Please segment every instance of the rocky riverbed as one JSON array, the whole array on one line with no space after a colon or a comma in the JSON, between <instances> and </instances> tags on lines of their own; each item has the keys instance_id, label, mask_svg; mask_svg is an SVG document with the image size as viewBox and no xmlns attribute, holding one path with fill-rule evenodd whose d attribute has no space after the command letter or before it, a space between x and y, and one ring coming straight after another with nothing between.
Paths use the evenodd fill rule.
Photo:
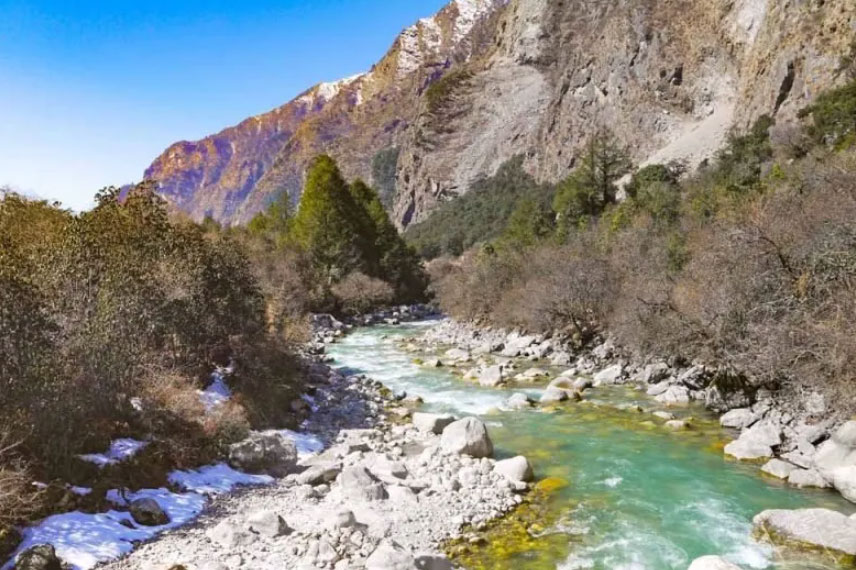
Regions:
<instances>
[{"instance_id":1,"label":"rocky riverbed","mask_svg":"<svg viewBox=\"0 0 856 570\"><path fill-rule=\"evenodd\" d=\"M833 488L851 502L856 502L856 422L830 414L820 393L807 394L799 401L789 400L782 394L752 387L750 382L731 371L696 363L684 363L635 359L608 340L581 352L559 338L475 327L465 323L446 321L421 336L405 343L404 348L425 355L425 365L455 369L463 378L484 387L505 388L540 382L549 382L537 401L521 390L503 402L506 409L526 409L532 406L553 406L586 401L586 394L601 387L627 385L643 392L668 409L679 410L692 402L699 402L718 415L721 426L733 430L734 440L723 447L723 453L734 460L757 465L764 476L778 479L795 488ZM760 540L826 552L835 562L852 561L856 551L856 527L854 519L828 509L766 510L755 518L756 535ZM692 419L679 419L670 411L659 410L652 412L668 429L685 430L693 428ZM693 569L740 568L714 556L707 556L693 564ZM550 370L539 367L546 363Z\"/></svg>"},{"instance_id":2,"label":"rocky riverbed","mask_svg":"<svg viewBox=\"0 0 856 570\"><path fill-rule=\"evenodd\" d=\"M523 456L499 462L492 459L493 447L486 427L480 420L413 412L379 383L364 376L347 376L318 365L313 376L326 375L326 385L316 387L313 398L316 408L306 428L332 435L332 444L322 453L301 459L293 465L292 472L271 486L249 490L217 500L193 525L166 533L124 558L103 567L110 569L164 569L181 567L202 569L267 568L301 568L432 569L453 568L440 549L445 540L461 536L463 527L478 527L521 504L534 474Z\"/></svg>"}]
</instances>

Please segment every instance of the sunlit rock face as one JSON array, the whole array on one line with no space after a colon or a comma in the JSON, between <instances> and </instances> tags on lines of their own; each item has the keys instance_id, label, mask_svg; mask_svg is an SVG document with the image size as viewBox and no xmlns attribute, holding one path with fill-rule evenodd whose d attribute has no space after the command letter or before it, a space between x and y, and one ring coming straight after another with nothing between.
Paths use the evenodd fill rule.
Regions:
<instances>
[{"instance_id":1,"label":"sunlit rock face","mask_svg":"<svg viewBox=\"0 0 856 570\"><path fill-rule=\"evenodd\" d=\"M403 31L383 58L365 74L315 86L289 103L197 142L177 142L156 159L144 175L159 182L162 195L197 220L207 215L226 223L245 223L283 190L298 200L307 163L321 151L332 154L347 176L395 186L391 207L396 222L403 227L423 219L439 204L467 191L473 180L493 173L511 157L523 155L525 168L543 182L559 180L574 168L578 150L595 127L608 125L641 162L680 159L693 165L710 156L732 127L743 128L765 112L788 121L818 93L845 80L839 63L850 51L856 27L856 5L849 0L831 0L821 4L780 0L686 0L607 2L528 0L454 0L432 17L422 19ZM394 148L391 180L373 180L372 163L378 153ZM431 96L427 88L440 80L446 83Z\"/></svg>"}]
</instances>

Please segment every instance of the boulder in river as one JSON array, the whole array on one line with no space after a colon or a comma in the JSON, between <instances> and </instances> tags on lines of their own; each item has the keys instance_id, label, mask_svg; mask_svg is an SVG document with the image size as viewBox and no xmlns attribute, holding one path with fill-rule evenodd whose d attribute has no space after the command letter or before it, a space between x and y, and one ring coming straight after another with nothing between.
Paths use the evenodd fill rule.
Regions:
<instances>
[{"instance_id":1,"label":"boulder in river","mask_svg":"<svg viewBox=\"0 0 856 570\"><path fill-rule=\"evenodd\" d=\"M145 526L161 526L169 523L170 519L168 515L156 500L149 498L141 498L132 501L129 505L129 512L136 523Z\"/></svg>"},{"instance_id":2,"label":"boulder in river","mask_svg":"<svg viewBox=\"0 0 856 570\"><path fill-rule=\"evenodd\" d=\"M793 485L799 488L827 488L831 487L830 483L815 469L795 469L788 475L788 482Z\"/></svg>"},{"instance_id":3,"label":"boulder in river","mask_svg":"<svg viewBox=\"0 0 856 570\"><path fill-rule=\"evenodd\" d=\"M482 421L472 417L468 417L454 422L447 426L442 433L440 446L445 452L471 456L476 458L491 457L493 453L493 445L485 425Z\"/></svg>"},{"instance_id":4,"label":"boulder in river","mask_svg":"<svg viewBox=\"0 0 856 570\"><path fill-rule=\"evenodd\" d=\"M412 415L412 422L416 428L425 433L433 433L438 435L442 434L445 427L455 421L455 417L448 414L434 414L421 412L417 412Z\"/></svg>"},{"instance_id":5,"label":"boulder in river","mask_svg":"<svg viewBox=\"0 0 856 570\"><path fill-rule=\"evenodd\" d=\"M569 390L564 389L553 386L549 386L542 394L540 400L540 404L553 404L567 401L569 398Z\"/></svg>"},{"instance_id":6,"label":"boulder in river","mask_svg":"<svg viewBox=\"0 0 856 570\"><path fill-rule=\"evenodd\" d=\"M504 383L505 379L504 380L503 368L498 365L485 368L481 371L478 378L478 381L481 386L488 387L497 387Z\"/></svg>"},{"instance_id":7,"label":"boulder in river","mask_svg":"<svg viewBox=\"0 0 856 570\"><path fill-rule=\"evenodd\" d=\"M780 479L787 479L796 468L794 465L782 460L774 458L767 462L761 469L762 472L773 477Z\"/></svg>"},{"instance_id":8,"label":"boulder in river","mask_svg":"<svg viewBox=\"0 0 856 570\"><path fill-rule=\"evenodd\" d=\"M772 448L781 444L781 427L773 422L765 421L754 425L750 428L743 431L738 439L725 446L725 453L740 460L749 460L772 457L773 453Z\"/></svg>"},{"instance_id":9,"label":"boulder in river","mask_svg":"<svg viewBox=\"0 0 856 570\"><path fill-rule=\"evenodd\" d=\"M833 473L833 479L832 483L835 488L843 497L852 502L856 502L856 466L851 465L837 469Z\"/></svg>"},{"instance_id":10,"label":"boulder in river","mask_svg":"<svg viewBox=\"0 0 856 570\"><path fill-rule=\"evenodd\" d=\"M686 387L678 385L673 385L668 387L665 391L655 397L656 400L667 405L685 404L690 401L690 396L689 391Z\"/></svg>"},{"instance_id":11,"label":"boulder in river","mask_svg":"<svg viewBox=\"0 0 856 570\"><path fill-rule=\"evenodd\" d=\"M694 560L689 567L688 570L741 570L739 566L737 566L718 556L714 556L710 555L701 557Z\"/></svg>"},{"instance_id":12,"label":"boulder in river","mask_svg":"<svg viewBox=\"0 0 856 570\"><path fill-rule=\"evenodd\" d=\"M518 456L509 459L498 461L494 467L494 471L502 475L511 481L517 481L528 482L534 480L534 474L531 465L526 457L522 456Z\"/></svg>"},{"instance_id":13,"label":"boulder in river","mask_svg":"<svg viewBox=\"0 0 856 570\"><path fill-rule=\"evenodd\" d=\"M533 402L526 393L515 393L510 397L506 400L505 405L508 409L515 410L526 409L532 406Z\"/></svg>"},{"instance_id":14,"label":"boulder in river","mask_svg":"<svg viewBox=\"0 0 856 570\"><path fill-rule=\"evenodd\" d=\"M294 470L297 460L297 452L295 444L291 439L280 433L273 431L269 432L254 432L248 438L229 447L228 461L231 466L237 469L251 473L264 473L278 477L282 477Z\"/></svg>"},{"instance_id":15,"label":"boulder in river","mask_svg":"<svg viewBox=\"0 0 856 570\"><path fill-rule=\"evenodd\" d=\"M856 465L856 421L849 421L844 424L834 433L830 439L820 445L814 458L815 467L827 481L833 482L835 471L841 468Z\"/></svg>"},{"instance_id":16,"label":"boulder in river","mask_svg":"<svg viewBox=\"0 0 856 570\"><path fill-rule=\"evenodd\" d=\"M800 509L796 510L766 510L753 518L756 536L776 544L800 547L828 554L834 558L856 556L856 522L841 513L827 509Z\"/></svg>"}]
</instances>

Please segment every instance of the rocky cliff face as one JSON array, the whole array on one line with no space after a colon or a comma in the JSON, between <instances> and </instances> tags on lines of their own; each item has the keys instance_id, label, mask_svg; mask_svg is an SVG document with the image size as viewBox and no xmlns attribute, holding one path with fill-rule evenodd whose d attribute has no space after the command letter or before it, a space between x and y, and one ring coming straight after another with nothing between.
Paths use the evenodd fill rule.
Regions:
<instances>
[{"instance_id":1,"label":"rocky cliff face","mask_svg":"<svg viewBox=\"0 0 856 570\"><path fill-rule=\"evenodd\" d=\"M525 156L525 167L542 181L562 178L575 166L575 154L595 127L609 126L641 162L683 159L694 165L714 152L731 126L742 128L765 112L787 120L819 92L843 80L839 62L851 51L856 33L856 5L850 0L621 0L613 2L526 0L455 0L435 16L422 20L402 33L382 60L367 74L335 83L319 85L282 107L196 143L177 143L156 160L145 176L159 180L163 195L198 219L207 214L230 223L245 222L282 190L298 198L306 164L318 152L329 152L340 162L346 175L372 179L372 160L378 152L396 147L394 218L402 227L425 218L436 204L466 191L474 178L494 173L503 162L517 155Z\"/></svg>"}]
</instances>

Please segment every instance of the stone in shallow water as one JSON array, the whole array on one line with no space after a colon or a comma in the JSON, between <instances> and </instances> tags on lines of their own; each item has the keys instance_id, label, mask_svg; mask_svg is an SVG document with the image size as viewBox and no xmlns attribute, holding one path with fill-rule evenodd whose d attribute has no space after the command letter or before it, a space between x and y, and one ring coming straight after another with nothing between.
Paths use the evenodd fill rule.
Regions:
<instances>
[{"instance_id":1,"label":"stone in shallow water","mask_svg":"<svg viewBox=\"0 0 856 570\"><path fill-rule=\"evenodd\" d=\"M819 472L814 469L795 469L790 474L788 478L789 483L799 488L829 488L831 485L821 476Z\"/></svg>"},{"instance_id":2,"label":"stone in shallow water","mask_svg":"<svg viewBox=\"0 0 856 570\"><path fill-rule=\"evenodd\" d=\"M526 457L521 456L499 461L495 464L494 469L496 472L501 474L508 479L512 481L521 481L526 482L531 481L534 477L532 468Z\"/></svg>"},{"instance_id":3,"label":"stone in shallow water","mask_svg":"<svg viewBox=\"0 0 856 570\"><path fill-rule=\"evenodd\" d=\"M753 520L757 534L760 538L776 543L800 544L810 548L828 551L834 556L843 555L856 556L856 522L841 513L827 509L799 509L797 510L767 510L755 516Z\"/></svg>"},{"instance_id":4,"label":"stone in shallow water","mask_svg":"<svg viewBox=\"0 0 856 570\"><path fill-rule=\"evenodd\" d=\"M821 444L818 449L814 459L816 469L829 481L833 481L835 471L843 467L856 465L856 421L850 421L841 426L833 435L831 439Z\"/></svg>"},{"instance_id":5,"label":"stone in shallow water","mask_svg":"<svg viewBox=\"0 0 856 570\"><path fill-rule=\"evenodd\" d=\"M834 470L832 483L835 488L843 497L852 502L856 502L856 466L851 465Z\"/></svg>"},{"instance_id":6,"label":"stone in shallow water","mask_svg":"<svg viewBox=\"0 0 856 570\"><path fill-rule=\"evenodd\" d=\"M787 479L796 467L793 465L779 459L774 458L765 464L761 469L762 472L776 478L783 479Z\"/></svg>"}]
</instances>

